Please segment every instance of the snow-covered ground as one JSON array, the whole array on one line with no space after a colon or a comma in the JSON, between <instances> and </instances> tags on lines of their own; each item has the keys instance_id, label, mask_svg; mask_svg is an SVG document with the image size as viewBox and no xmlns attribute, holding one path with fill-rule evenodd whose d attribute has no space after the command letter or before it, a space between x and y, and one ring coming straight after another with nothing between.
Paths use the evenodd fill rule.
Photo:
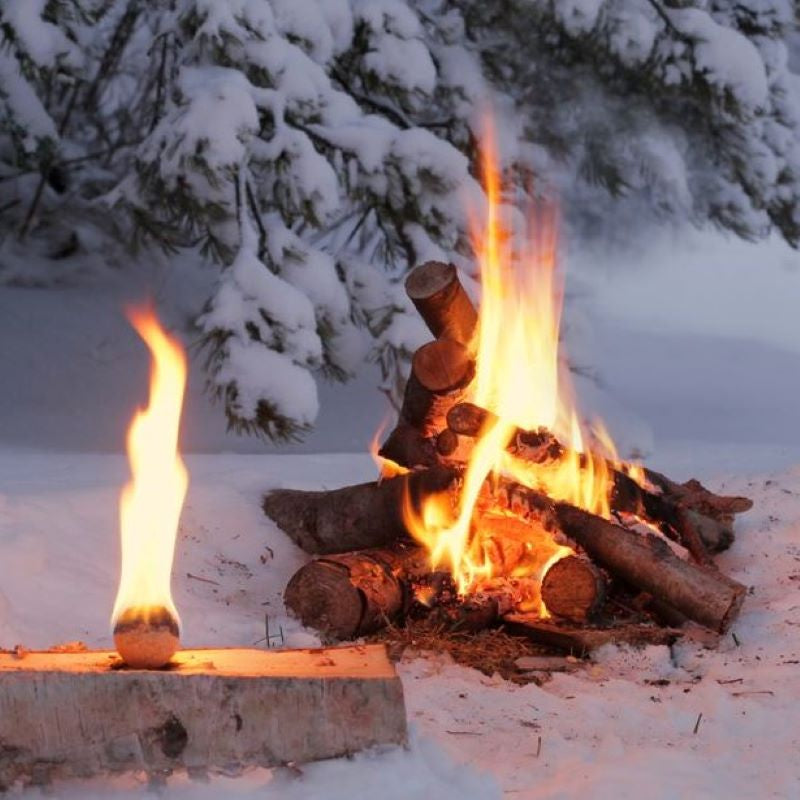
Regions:
<instances>
[{"instance_id":1,"label":"snow-covered ground","mask_svg":"<svg viewBox=\"0 0 800 800\"><path fill-rule=\"evenodd\" d=\"M579 360L596 368L604 386L579 385L590 406L603 411L624 445L651 451L649 462L677 477L699 476L716 488L753 497L756 508L739 519L736 545L719 559L722 569L754 588L733 631L716 653L685 646L630 652L610 648L577 674L556 676L544 686L517 687L432 657L401 663L412 737L410 748L303 767L301 776L284 769L196 784L176 776L169 784L168 797L321 800L340 798L555 798L800 797L796 710L800 705L800 324L795 309L800 293L799 256L775 241L757 247L692 236L657 249L650 271L578 254L572 328ZM124 301L154 292L165 322L183 331L213 278L189 264L172 271L72 275L57 289L0 288L0 646L40 647L77 638L94 647L109 647L108 621L118 572L117 501L127 468L120 451L131 412L146 394L147 357L119 311ZM182 437L192 480L181 524L173 585L188 645L253 645L264 637L264 613L290 646L308 646L315 638L285 616L280 598L285 582L304 557L258 510L259 495L269 486L332 487L372 477L373 467L364 450L385 409L368 371L350 386L325 390L319 430L292 455L226 434L219 412L203 397L200 369L193 369ZM76 798L139 797L147 790L139 778L59 784L51 797Z\"/></svg>"},{"instance_id":2,"label":"snow-covered ground","mask_svg":"<svg viewBox=\"0 0 800 800\"><path fill-rule=\"evenodd\" d=\"M630 652L611 648L596 655L594 664L573 675L556 675L544 686L517 687L435 657L401 663L412 737L410 749L303 767L303 773L258 770L236 780L219 777L199 786L179 777L170 782L170 798L271 797L323 800L338 798L530 798L795 797L800 791L796 710L800 701L800 467L767 475L719 478L712 485L755 498L756 508L741 519L734 548L720 559L723 570L754 588L737 625L716 653L685 646ZM109 647L108 621L117 573L116 501L125 468L123 456L7 454L0 459L0 644L38 647L80 638L93 647ZM253 645L264 637L264 613L269 614L272 633L282 627L287 645L306 646L315 640L284 615L279 594L303 556L258 510L259 495L267 486L335 486L371 477L373 467L365 456L299 456L197 455L188 458L192 481L181 525L174 584L188 645ZM133 797L147 791L140 779L132 778L59 784L54 796L65 798ZM728 450L729 472L749 471L750 448Z\"/></svg>"}]
</instances>

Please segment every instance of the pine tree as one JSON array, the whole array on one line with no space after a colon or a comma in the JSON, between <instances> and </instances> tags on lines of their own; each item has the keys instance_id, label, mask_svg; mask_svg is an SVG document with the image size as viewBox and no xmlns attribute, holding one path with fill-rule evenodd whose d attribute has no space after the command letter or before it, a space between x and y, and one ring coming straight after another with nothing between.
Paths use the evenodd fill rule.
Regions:
<instances>
[{"instance_id":1,"label":"pine tree","mask_svg":"<svg viewBox=\"0 0 800 800\"><path fill-rule=\"evenodd\" d=\"M512 201L534 192L556 192L573 231L612 230L615 220L656 216L713 223L752 239L776 229L795 246L800 240L800 91L786 45L798 25L790 0L500 0L496 2L420 0L7 0L0 7L0 192L1 253L36 246L49 255L82 257L114 240L214 259L221 265L219 283L197 321L205 338L210 389L221 399L233 428L276 438L297 437L310 427L317 413L316 376L345 380L367 356L380 361L389 390L397 390L405 362L425 335L398 286L404 270L426 258L449 259L470 270L469 215L485 202L477 178L481 117L490 97Z\"/></svg>"}]
</instances>

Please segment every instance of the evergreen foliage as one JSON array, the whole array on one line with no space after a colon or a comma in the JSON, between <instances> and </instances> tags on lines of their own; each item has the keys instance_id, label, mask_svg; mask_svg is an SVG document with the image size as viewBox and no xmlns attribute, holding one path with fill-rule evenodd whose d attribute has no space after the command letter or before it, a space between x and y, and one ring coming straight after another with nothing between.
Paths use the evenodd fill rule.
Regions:
<instances>
[{"instance_id":1,"label":"evergreen foliage","mask_svg":"<svg viewBox=\"0 0 800 800\"><path fill-rule=\"evenodd\" d=\"M5 0L0 7L0 229L5 252L25 246L54 259L108 250L113 241L173 252L192 250L221 264L219 283L197 321L204 337L210 386L235 429L279 439L302 436L317 416L316 376L345 380L367 356L380 360L389 391L396 391L407 357L426 337L398 286L406 268L426 258L452 259L469 270L468 215L482 204L476 155L482 113L490 96L508 178L524 194L543 186L560 194L569 224L585 232L633 213L714 223L750 239L777 229L793 245L800 243L800 82L791 67L789 45L798 28L791 0L467 0L45 0Z\"/></svg>"}]
</instances>

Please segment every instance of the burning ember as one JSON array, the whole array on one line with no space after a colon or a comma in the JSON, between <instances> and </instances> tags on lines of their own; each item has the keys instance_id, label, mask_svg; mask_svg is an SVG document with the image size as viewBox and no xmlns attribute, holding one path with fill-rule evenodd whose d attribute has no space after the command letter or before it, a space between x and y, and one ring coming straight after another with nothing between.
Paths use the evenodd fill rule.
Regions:
<instances>
[{"instance_id":1,"label":"burning ember","mask_svg":"<svg viewBox=\"0 0 800 800\"><path fill-rule=\"evenodd\" d=\"M133 326L149 348L152 358L149 405L135 414L127 435L127 448L132 477L121 493L120 520L122 560L120 584L112 615L115 646L127 665L136 668L157 668L166 663L179 647L179 616L171 598L170 580L178 522L188 485L188 473L177 449L179 425L187 372L186 358L180 344L164 332L151 309L133 309L128 316Z\"/></svg>"},{"instance_id":2,"label":"burning ember","mask_svg":"<svg viewBox=\"0 0 800 800\"><path fill-rule=\"evenodd\" d=\"M483 229L472 237L480 265L482 293L478 325L468 349L476 361L476 373L467 398L492 413L483 425L469 460L455 520L448 500L434 494L426 499L419 514L406 504L406 520L413 535L430 550L432 565L450 569L463 595L478 590L482 581L502 573L502 566L493 555L491 530L477 513L483 486L490 475L503 474L524 485L604 517L610 516L609 494L613 486L608 473L608 460L618 461L612 440L601 426L585 431L575 406L568 372L558 354L563 285L556 256L557 240L555 213L551 210L530 217L526 232L515 231L510 222L510 208L502 206L500 178L490 136L482 157L488 212ZM507 448L517 430L536 431L544 428L567 446L565 457L540 463L517 459ZM555 561L573 552L546 532L531 526L526 548L537 556L516 567L513 575L540 578ZM583 448L587 439L605 446L605 457L598 457Z\"/></svg>"}]
</instances>

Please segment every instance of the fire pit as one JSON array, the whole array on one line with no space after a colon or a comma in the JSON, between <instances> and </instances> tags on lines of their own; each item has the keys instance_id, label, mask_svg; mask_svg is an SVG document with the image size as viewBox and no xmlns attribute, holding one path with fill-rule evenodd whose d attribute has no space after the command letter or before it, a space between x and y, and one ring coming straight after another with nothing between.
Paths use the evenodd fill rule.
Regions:
<instances>
[{"instance_id":1,"label":"fire pit","mask_svg":"<svg viewBox=\"0 0 800 800\"><path fill-rule=\"evenodd\" d=\"M407 738L402 686L382 646L276 651L248 649L179 650L180 620L171 596L170 579L178 522L189 479L178 450L178 433L187 366L181 346L164 332L152 312L138 309L129 318L153 354L149 406L136 414L127 437L132 476L121 497L122 571L112 619L116 653L72 648L48 652L0 651L0 792L17 781L42 784L56 777L82 777L106 771L140 770L159 778L181 767L196 773L308 761L343 755L378 744L400 744Z\"/></svg>"},{"instance_id":2,"label":"fire pit","mask_svg":"<svg viewBox=\"0 0 800 800\"><path fill-rule=\"evenodd\" d=\"M680 485L659 473L622 460L603 425L583 423L559 349L562 288L557 261L554 212L536 213L523 236L504 218L499 177L489 148L483 163L489 214L475 237L483 297L478 315L453 265L429 261L410 272L405 290L436 339L415 352L397 425L380 450L381 479L329 492L273 491L264 498L264 510L303 550L324 556L304 566L287 584L285 603L305 623L333 639L351 639L412 616L428 614L464 631L500 624L546 644L582 653L609 642L667 643L682 635L700 633L705 643L727 630L739 612L747 588L719 573L712 557L733 542L733 515L751 508L748 498L717 496L695 481Z\"/></svg>"}]
</instances>

